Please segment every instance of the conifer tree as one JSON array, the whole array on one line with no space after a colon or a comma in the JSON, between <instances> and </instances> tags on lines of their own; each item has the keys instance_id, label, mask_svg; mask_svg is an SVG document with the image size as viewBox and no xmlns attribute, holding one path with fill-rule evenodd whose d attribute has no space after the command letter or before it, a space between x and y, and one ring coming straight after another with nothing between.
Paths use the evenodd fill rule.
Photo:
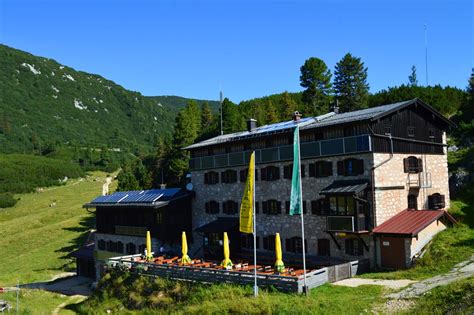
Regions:
<instances>
[{"instance_id":1,"label":"conifer tree","mask_svg":"<svg viewBox=\"0 0 474 315\"><path fill-rule=\"evenodd\" d=\"M279 121L277 110L272 100L268 100L266 106L266 124L271 124L275 123Z\"/></svg>"},{"instance_id":2,"label":"conifer tree","mask_svg":"<svg viewBox=\"0 0 474 315\"><path fill-rule=\"evenodd\" d=\"M136 190L140 189L139 184L132 171L129 165L125 165L120 172L117 177L118 181L117 191L125 191Z\"/></svg>"},{"instance_id":3,"label":"conifer tree","mask_svg":"<svg viewBox=\"0 0 474 315\"><path fill-rule=\"evenodd\" d=\"M283 120L287 120L291 119L292 115L297 109L297 105L295 101L289 94L286 90L282 95L280 102L280 106L281 110L280 110L283 116Z\"/></svg>"},{"instance_id":4,"label":"conifer tree","mask_svg":"<svg viewBox=\"0 0 474 315\"><path fill-rule=\"evenodd\" d=\"M224 133L231 133L236 132L242 130L242 126L243 118L240 114L238 110L237 105L232 102L227 98L225 98L222 103L223 123L223 129Z\"/></svg>"},{"instance_id":5,"label":"conifer tree","mask_svg":"<svg viewBox=\"0 0 474 315\"><path fill-rule=\"evenodd\" d=\"M212 124L213 120L213 116L208 102L204 102L201 107L201 129L203 132L208 131Z\"/></svg>"},{"instance_id":6,"label":"conifer tree","mask_svg":"<svg viewBox=\"0 0 474 315\"><path fill-rule=\"evenodd\" d=\"M366 108L368 107L369 85L367 82L367 69L361 59L353 56L348 52L336 65L335 72L334 86L335 94L339 104L340 110L344 112Z\"/></svg>"},{"instance_id":7,"label":"conifer tree","mask_svg":"<svg viewBox=\"0 0 474 315\"><path fill-rule=\"evenodd\" d=\"M324 61L318 58L312 57L305 61L304 65L300 69L301 73L300 78L300 85L306 89L303 93L303 100L311 109L311 114L315 115L327 111L330 100L329 97L331 93L331 73Z\"/></svg>"},{"instance_id":8,"label":"conifer tree","mask_svg":"<svg viewBox=\"0 0 474 315\"><path fill-rule=\"evenodd\" d=\"M409 85L412 86L417 86L418 84L417 76L416 71L416 67L413 65L411 69L411 73L409 77L408 76L409 81Z\"/></svg>"}]
</instances>

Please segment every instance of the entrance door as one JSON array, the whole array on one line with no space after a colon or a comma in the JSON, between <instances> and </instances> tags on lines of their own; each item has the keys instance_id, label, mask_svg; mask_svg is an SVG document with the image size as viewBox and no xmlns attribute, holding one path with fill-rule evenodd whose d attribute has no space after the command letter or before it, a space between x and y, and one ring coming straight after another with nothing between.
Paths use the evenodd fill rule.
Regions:
<instances>
[{"instance_id":1,"label":"entrance door","mask_svg":"<svg viewBox=\"0 0 474 315\"><path fill-rule=\"evenodd\" d=\"M318 248L318 255L321 256L330 256L330 243L329 239L318 239L318 244L317 242Z\"/></svg>"},{"instance_id":2,"label":"entrance door","mask_svg":"<svg viewBox=\"0 0 474 315\"><path fill-rule=\"evenodd\" d=\"M383 236L380 238L381 258L381 264L383 268L393 269L397 269L406 268L405 255L405 238L397 237L389 237Z\"/></svg>"}]
</instances>

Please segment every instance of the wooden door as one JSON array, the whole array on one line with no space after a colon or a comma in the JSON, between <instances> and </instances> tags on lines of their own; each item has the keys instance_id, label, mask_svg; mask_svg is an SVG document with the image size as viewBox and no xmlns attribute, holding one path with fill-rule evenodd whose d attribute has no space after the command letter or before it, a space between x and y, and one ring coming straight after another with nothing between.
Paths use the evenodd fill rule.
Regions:
<instances>
[{"instance_id":1,"label":"wooden door","mask_svg":"<svg viewBox=\"0 0 474 315\"><path fill-rule=\"evenodd\" d=\"M383 268L392 269L397 269L406 268L405 253L405 238L399 237L389 237L383 236L380 238L381 258L381 264Z\"/></svg>"},{"instance_id":2,"label":"wooden door","mask_svg":"<svg viewBox=\"0 0 474 315\"><path fill-rule=\"evenodd\" d=\"M318 239L318 244L317 242L318 248L317 247L318 252L318 255L321 256L330 256L330 243L329 239Z\"/></svg>"}]
</instances>

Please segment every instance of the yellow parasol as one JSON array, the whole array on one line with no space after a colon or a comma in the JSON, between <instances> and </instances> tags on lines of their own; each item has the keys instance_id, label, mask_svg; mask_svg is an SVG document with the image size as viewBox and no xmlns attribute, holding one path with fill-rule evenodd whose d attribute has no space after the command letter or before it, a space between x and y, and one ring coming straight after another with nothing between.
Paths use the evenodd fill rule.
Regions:
<instances>
[{"instance_id":1,"label":"yellow parasol","mask_svg":"<svg viewBox=\"0 0 474 315\"><path fill-rule=\"evenodd\" d=\"M146 249L147 251L146 256L146 260L149 261L153 260L153 258L151 250L151 238L150 233L151 232L147 231L146 238Z\"/></svg>"},{"instance_id":2,"label":"yellow parasol","mask_svg":"<svg viewBox=\"0 0 474 315\"><path fill-rule=\"evenodd\" d=\"M285 271L285 267L283 262L282 259L282 253L280 237L279 233L276 233L275 240L275 248L276 256L275 269L277 273L281 273Z\"/></svg>"},{"instance_id":3,"label":"yellow parasol","mask_svg":"<svg viewBox=\"0 0 474 315\"><path fill-rule=\"evenodd\" d=\"M182 235L182 256L181 263L184 265L192 263L190 258L187 254L188 250L186 234L183 230Z\"/></svg>"},{"instance_id":4,"label":"yellow parasol","mask_svg":"<svg viewBox=\"0 0 474 315\"><path fill-rule=\"evenodd\" d=\"M223 249L224 247L224 259L221 263L221 266L226 268L227 269L232 269L232 267L233 265L231 260L230 259L229 241L228 239L227 232L224 232Z\"/></svg>"}]
</instances>

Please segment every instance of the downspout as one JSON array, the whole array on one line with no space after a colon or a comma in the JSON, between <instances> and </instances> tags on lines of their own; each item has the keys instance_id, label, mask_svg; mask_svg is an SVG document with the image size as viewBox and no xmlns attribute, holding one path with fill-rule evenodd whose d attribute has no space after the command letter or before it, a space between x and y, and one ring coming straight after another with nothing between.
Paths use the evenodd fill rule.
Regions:
<instances>
[{"instance_id":1,"label":"downspout","mask_svg":"<svg viewBox=\"0 0 474 315\"><path fill-rule=\"evenodd\" d=\"M372 222L374 228L375 226L375 210L376 206L375 189L375 169L387 163L391 160L393 159L393 140L391 134L389 136L377 135L378 136L386 137L389 138L390 142L390 154L389 158L384 161L380 162L379 164L375 165L371 168L372 194L373 203L372 204L373 211ZM376 238L374 234L374 259L376 267L378 263L377 258L377 253ZM376 135L375 134L371 127L369 125L368 128L372 135Z\"/></svg>"}]
</instances>

